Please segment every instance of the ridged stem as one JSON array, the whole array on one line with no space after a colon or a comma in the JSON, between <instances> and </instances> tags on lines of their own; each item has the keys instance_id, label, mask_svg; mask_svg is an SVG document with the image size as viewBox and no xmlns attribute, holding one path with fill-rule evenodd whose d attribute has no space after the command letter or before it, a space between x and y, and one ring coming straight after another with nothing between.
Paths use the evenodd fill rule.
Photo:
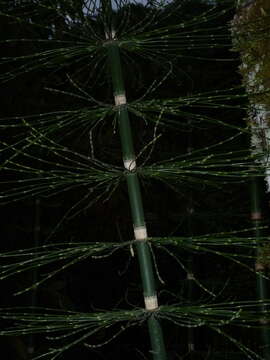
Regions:
<instances>
[{"instance_id":1,"label":"ridged stem","mask_svg":"<svg viewBox=\"0 0 270 360\"><path fill-rule=\"evenodd\" d=\"M40 222L41 212L40 199L36 199L35 202L34 226L33 232L34 238L34 244L36 250L40 244ZM31 334L29 338L28 346L27 350L30 355L34 353L35 351L35 339L33 334ZM30 300L33 311L37 304L37 291L35 287L32 291L31 296L31 300ZM38 277L38 271L35 267L32 271L32 280L33 284L37 283Z\"/></svg>"},{"instance_id":2,"label":"ridged stem","mask_svg":"<svg viewBox=\"0 0 270 360\"><path fill-rule=\"evenodd\" d=\"M126 173L126 179L134 229L134 234L136 242L136 246L139 263L143 289L145 306L146 310L152 312L148 320L148 328L150 336L152 351L153 360L165 360L167 359L162 330L161 326L158 320L154 315L154 311L158 309L158 302L151 253L147 239L147 232L145 220L141 192L136 165L136 159L134 150L131 126L126 102L126 96L119 49L115 39L113 30L105 35L108 40L106 44L111 72L115 102L117 108L119 129L120 134L123 160Z\"/></svg>"},{"instance_id":3,"label":"ridged stem","mask_svg":"<svg viewBox=\"0 0 270 360\"><path fill-rule=\"evenodd\" d=\"M254 231L256 239L259 239L262 235L261 225L262 225L261 197L260 192L260 185L258 179L254 178L251 184L251 220L255 229ZM266 325L262 327L260 335L262 342L262 350L264 359L269 360L270 358L270 332ZM258 274L256 278L257 296L258 300L264 300L268 298L267 284L266 279ZM259 245L257 245L256 252L256 258L257 260L255 266L256 271L263 273L265 271L264 266L261 260L261 249ZM266 310L264 305L262 305L261 308L262 314ZM264 320L262 317L261 321L263 326L264 324Z\"/></svg>"},{"instance_id":4,"label":"ridged stem","mask_svg":"<svg viewBox=\"0 0 270 360\"><path fill-rule=\"evenodd\" d=\"M194 297L194 268L193 253L189 253L187 261L188 267L187 279L188 283L187 293L187 297L190 302L192 302ZM193 196L192 190L189 194L189 199L187 209L187 218L188 236L191 238L193 235L193 215L194 211ZM188 329L188 351L190 360L193 360L195 355L195 339L194 328L190 327ZM189 129L187 140L187 152L188 154L192 153L193 149L193 130L191 121L188 121Z\"/></svg>"}]
</instances>

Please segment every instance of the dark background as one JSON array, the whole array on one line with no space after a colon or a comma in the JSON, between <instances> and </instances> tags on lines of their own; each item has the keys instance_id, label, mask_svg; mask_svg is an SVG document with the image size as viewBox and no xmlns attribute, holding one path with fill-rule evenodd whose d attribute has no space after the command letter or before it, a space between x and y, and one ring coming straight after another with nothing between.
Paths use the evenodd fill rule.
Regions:
<instances>
[{"instance_id":1,"label":"dark background","mask_svg":"<svg viewBox=\"0 0 270 360\"><path fill-rule=\"evenodd\" d=\"M79 215L58 225L65 214L88 189L82 188L51 197L30 198L26 200L3 205L1 209L1 250L7 251L55 242L77 242L106 241L117 242L132 239L132 227L126 186L124 181L108 201L100 202L82 210ZM143 306L137 260L127 251L119 251L111 257L99 260L89 259L72 267L41 285L37 290L14 298L13 293L30 285L34 271L5 280L1 284L1 307L30 305L34 295L38 306L88 312L103 309L131 308L130 306ZM177 235L182 236L229 231L250 226L249 213L249 183L211 187L200 184L193 186L185 185L175 191L162 183L143 180L143 197L148 231L151 236ZM241 84L238 55L227 49L203 49L191 59L182 58L175 63L176 76L167 80L156 92L157 97L185 96L190 94L233 87ZM23 74L15 79L1 84L1 117L41 113L57 109L71 108L75 106L69 96L49 92L44 89L51 86L67 91L69 86L65 80L66 68L55 71L41 70ZM254 298L255 278L246 271L219 257L196 253L193 257L194 272L204 285L218 292L222 290L220 299L224 300ZM164 323L164 331L171 359L245 359L226 339L221 338L204 328L194 330L195 346L196 351L189 353L187 346L187 330ZM167 128L163 129L163 135L151 156L151 162L167 158L172 155L186 153L190 148L198 149L233 135L234 130L215 124L192 125L183 132ZM66 353L63 358L70 359L76 356L81 359L109 359L129 357L136 359L150 358L147 331L144 326L129 330L111 343L99 349L91 350L79 345ZM158 284L161 304L187 300L188 285L185 272L168 256L158 251L156 255L160 273L166 284ZM151 64L141 57L136 60L140 75L133 77L132 63L123 65L129 100L140 97L155 78L165 72L161 64ZM108 122L94 133L95 155L101 160L121 166L120 142L117 134L113 134L111 124ZM36 355L48 348L50 342L42 335L33 337L19 337L1 338L2 352L6 351L6 359L26 359L29 342L33 342ZM1 40L47 36L44 30L33 30L31 25L2 16L0 26ZM151 139L153 128L144 126L143 122L131 116L137 152ZM2 43L1 55L14 57L37 50L35 43ZM243 110L208 110L197 109L206 115L216 117L223 121L234 118L243 127L245 114ZM188 0L182 8L184 18L194 17L208 7L203 1ZM112 101L108 75L99 83L92 92L93 96L106 102ZM83 153L89 152L89 138L79 138L76 133L64 139L64 143ZM253 348L259 347L256 333L250 332L248 340L245 328L235 335L244 340ZM249 145L248 139L244 137L223 147L223 151L245 148ZM212 301L198 287L194 286L190 302ZM11 141L21 136L18 130L2 129L3 141ZM227 62L198 60L196 56L212 58L232 58ZM234 13L233 9L217 22L227 25ZM142 6L134 7L134 21L144 15ZM186 263L191 259L189 254L179 250L178 256ZM2 65L3 74L13 68L12 63ZM108 334L100 334L101 341ZM176 15L171 21L179 21ZM52 271L54 267L49 267L46 271ZM38 224L40 230L35 230Z\"/></svg>"}]
</instances>

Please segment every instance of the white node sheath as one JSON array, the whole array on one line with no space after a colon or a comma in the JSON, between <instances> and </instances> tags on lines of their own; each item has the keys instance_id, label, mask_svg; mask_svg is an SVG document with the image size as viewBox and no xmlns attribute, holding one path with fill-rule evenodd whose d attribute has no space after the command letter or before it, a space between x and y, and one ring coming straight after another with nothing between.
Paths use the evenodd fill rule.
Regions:
<instances>
[{"instance_id":1,"label":"white node sheath","mask_svg":"<svg viewBox=\"0 0 270 360\"><path fill-rule=\"evenodd\" d=\"M154 310L158 308L158 300L156 295L152 296L148 296L144 297L145 306L146 310Z\"/></svg>"},{"instance_id":2,"label":"white node sheath","mask_svg":"<svg viewBox=\"0 0 270 360\"><path fill-rule=\"evenodd\" d=\"M135 158L133 159L125 159L123 160L124 164L124 166L128 171L132 171L136 169L136 162Z\"/></svg>"},{"instance_id":3,"label":"white node sheath","mask_svg":"<svg viewBox=\"0 0 270 360\"><path fill-rule=\"evenodd\" d=\"M138 240L146 240L147 238L147 230L145 226L141 226L139 227L134 227L134 231L135 239Z\"/></svg>"},{"instance_id":4,"label":"white node sheath","mask_svg":"<svg viewBox=\"0 0 270 360\"><path fill-rule=\"evenodd\" d=\"M117 106L126 104L127 102L126 96L123 92L123 94L119 94L114 96L115 101L115 105Z\"/></svg>"},{"instance_id":5,"label":"white node sheath","mask_svg":"<svg viewBox=\"0 0 270 360\"><path fill-rule=\"evenodd\" d=\"M113 29L109 32L107 31L106 30L105 35L106 40L113 39L111 40L116 40L116 33L114 29Z\"/></svg>"},{"instance_id":6,"label":"white node sheath","mask_svg":"<svg viewBox=\"0 0 270 360\"><path fill-rule=\"evenodd\" d=\"M195 280L195 278L193 274L193 273L188 272L187 275L187 279L190 280Z\"/></svg>"},{"instance_id":7,"label":"white node sheath","mask_svg":"<svg viewBox=\"0 0 270 360\"><path fill-rule=\"evenodd\" d=\"M116 32L113 28L111 31L111 38L115 40L116 38Z\"/></svg>"}]
</instances>

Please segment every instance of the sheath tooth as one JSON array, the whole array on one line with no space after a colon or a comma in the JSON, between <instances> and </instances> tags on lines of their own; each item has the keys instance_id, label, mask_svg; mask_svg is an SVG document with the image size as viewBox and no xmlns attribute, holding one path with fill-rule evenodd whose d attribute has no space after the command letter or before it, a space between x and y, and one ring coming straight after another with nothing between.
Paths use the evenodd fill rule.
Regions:
<instances>
[{"instance_id":1,"label":"sheath tooth","mask_svg":"<svg viewBox=\"0 0 270 360\"><path fill-rule=\"evenodd\" d=\"M129 171L134 171L136 168L136 160L134 159L125 159L123 160L124 164L124 167Z\"/></svg>"},{"instance_id":2,"label":"sheath tooth","mask_svg":"<svg viewBox=\"0 0 270 360\"><path fill-rule=\"evenodd\" d=\"M116 32L113 28L111 31L111 37L114 41L116 38Z\"/></svg>"},{"instance_id":3,"label":"sheath tooth","mask_svg":"<svg viewBox=\"0 0 270 360\"><path fill-rule=\"evenodd\" d=\"M113 28L111 31L107 31L105 32L105 36L106 40L112 40L110 39L115 40L116 40L116 32Z\"/></svg>"},{"instance_id":4,"label":"sheath tooth","mask_svg":"<svg viewBox=\"0 0 270 360\"><path fill-rule=\"evenodd\" d=\"M124 105L128 102L127 101L125 93L121 94L114 95L115 103L116 106Z\"/></svg>"},{"instance_id":5,"label":"sheath tooth","mask_svg":"<svg viewBox=\"0 0 270 360\"><path fill-rule=\"evenodd\" d=\"M158 300L156 295L152 296L145 296L144 298L145 306L146 310L154 310L158 308Z\"/></svg>"},{"instance_id":6,"label":"sheath tooth","mask_svg":"<svg viewBox=\"0 0 270 360\"><path fill-rule=\"evenodd\" d=\"M135 239L138 240L146 240L147 238L147 230L145 226L138 226L140 227L135 227L134 229Z\"/></svg>"}]
</instances>

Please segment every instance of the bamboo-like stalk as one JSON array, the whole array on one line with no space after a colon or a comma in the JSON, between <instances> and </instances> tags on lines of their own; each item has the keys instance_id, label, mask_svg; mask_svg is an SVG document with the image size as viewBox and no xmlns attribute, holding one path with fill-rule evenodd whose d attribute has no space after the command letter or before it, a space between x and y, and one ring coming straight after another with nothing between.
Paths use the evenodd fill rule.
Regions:
<instances>
[{"instance_id":1,"label":"bamboo-like stalk","mask_svg":"<svg viewBox=\"0 0 270 360\"><path fill-rule=\"evenodd\" d=\"M133 142L132 133L129 116L126 104L127 102L119 48L118 48L113 27L110 24L110 30L105 29L107 41L108 59L110 66L115 104L118 112L118 120L121 143L123 163L125 168L129 199L134 229L135 240L137 240L136 245L140 269L144 298L145 310L153 312L148 320L148 328L150 336L153 359L158 360L166 360L167 358L162 329L158 319L156 319L154 311L158 309L158 302L151 253L147 239L148 238L141 193L140 185L137 172L136 161ZM109 9L112 15L112 8ZM111 6L106 3L105 6Z\"/></svg>"},{"instance_id":2,"label":"bamboo-like stalk","mask_svg":"<svg viewBox=\"0 0 270 360\"><path fill-rule=\"evenodd\" d=\"M193 276L194 266L193 255L191 252L188 257L188 271L187 276L188 286L187 291L188 301L192 302L194 295L194 274ZM191 190L189 195L189 199L187 209L187 218L188 236L193 237L192 224L192 216L194 211L193 204L193 195ZM188 351L190 354L190 360L194 360L195 344L195 338L194 329L190 327L188 330ZM192 136L192 126L189 120L189 127L190 129L188 134L187 153L191 153L193 151Z\"/></svg>"},{"instance_id":3,"label":"bamboo-like stalk","mask_svg":"<svg viewBox=\"0 0 270 360\"><path fill-rule=\"evenodd\" d=\"M35 201L34 210L35 208L34 221L34 227L33 231L34 239L34 246L37 250L40 245L40 215L41 217L40 210L40 199L36 198ZM29 337L28 348L27 347L28 352L31 356L35 351L35 339L33 334L32 333ZM33 310L33 311L37 304L37 292L36 287L34 287L31 294L31 306ZM38 280L38 272L37 268L34 268L32 274L32 284L36 284Z\"/></svg>"},{"instance_id":4,"label":"bamboo-like stalk","mask_svg":"<svg viewBox=\"0 0 270 360\"><path fill-rule=\"evenodd\" d=\"M259 179L253 178L251 185L251 220L254 226L254 233L256 240L262 236L262 232L261 227L262 221L261 200ZM261 327L260 335L262 343L262 348L263 356L266 360L270 359L270 332L266 325ZM256 280L257 294L257 298L262 301L268 298L267 283L265 278L257 274ZM257 260L255 266L256 271L263 274L265 270L265 267L262 261L261 247L258 245L256 249L256 256ZM261 312L265 313L266 310L264 304L261 307ZM262 324L266 321L262 318L261 320Z\"/></svg>"},{"instance_id":5,"label":"bamboo-like stalk","mask_svg":"<svg viewBox=\"0 0 270 360\"><path fill-rule=\"evenodd\" d=\"M115 105L118 106L118 117L123 159L124 164L126 171L126 178L133 223L135 239L137 240L136 245L138 256L143 287L145 306L146 310L153 311L158 309L158 303L150 249L147 240L147 230L145 222L140 186L136 169L136 163L130 122L126 105L126 99L122 72L121 67L119 49L112 41L108 46L108 58L111 65L111 71L113 83L115 101ZM156 360L166 360L166 353L162 330L158 320L154 318L154 314L148 318L148 326L150 335L153 357Z\"/></svg>"},{"instance_id":6,"label":"bamboo-like stalk","mask_svg":"<svg viewBox=\"0 0 270 360\"><path fill-rule=\"evenodd\" d=\"M194 274L193 276L194 267L193 256L191 252L188 257L188 265L187 282L188 280L187 296L189 301L192 302L194 295ZM194 357L195 346L195 342L194 329L190 327L189 329L188 327L188 351L190 354L190 359L192 360ZM192 222L191 218L193 210L193 207L192 194L190 194L190 198L188 210L188 235L192 237Z\"/></svg>"}]
</instances>

